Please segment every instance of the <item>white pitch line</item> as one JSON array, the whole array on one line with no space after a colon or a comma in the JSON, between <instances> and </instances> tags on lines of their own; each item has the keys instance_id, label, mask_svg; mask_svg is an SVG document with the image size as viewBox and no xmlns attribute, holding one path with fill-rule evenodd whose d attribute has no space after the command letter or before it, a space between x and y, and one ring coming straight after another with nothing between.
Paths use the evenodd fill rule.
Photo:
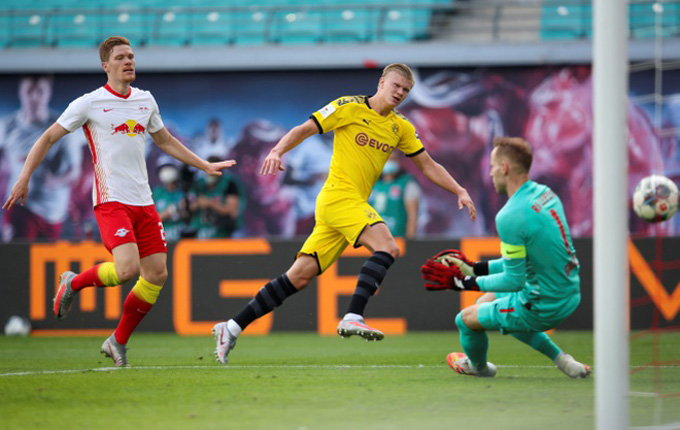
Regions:
<instances>
[{"instance_id":1,"label":"white pitch line","mask_svg":"<svg viewBox=\"0 0 680 430\"><path fill-rule=\"evenodd\" d=\"M222 370L226 371L244 369L335 369L339 370L346 369L408 369L431 368L445 368L446 364L425 365L421 364L415 365L233 365L223 366L214 364L199 365L154 366L132 366L124 368L116 367L104 367L84 369L40 370L0 373L0 377L42 375L96 372L122 371L143 370L168 370L179 369L208 370ZM554 365L497 365L498 368L519 369L555 369ZM676 368L680 366L674 365L667 366L656 366L664 368ZM636 366L631 366L631 368L636 368ZM637 395L641 393L631 393Z\"/></svg>"},{"instance_id":2,"label":"white pitch line","mask_svg":"<svg viewBox=\"0 0 680 430\"><path fill-rule=\"evenodd\" d=\"M124 368L116 367L107 367L83 369L41 370L33 370L29 371L0 373L0 377L41 375L64 374L95 372L124 371L141 370L171 370L175 369L214 370L262 369L335 369L339 370L346 369L408 369L431 368L446 367L442 364L434 365L426 365L420 364L418 365L231 365L227 366L213 365L192 366L188 365L166 366L132 366ZM545 369L552 368L555 366L517 365L499 365L498 368L536 368Z\"/></svg>"}]
</instances>

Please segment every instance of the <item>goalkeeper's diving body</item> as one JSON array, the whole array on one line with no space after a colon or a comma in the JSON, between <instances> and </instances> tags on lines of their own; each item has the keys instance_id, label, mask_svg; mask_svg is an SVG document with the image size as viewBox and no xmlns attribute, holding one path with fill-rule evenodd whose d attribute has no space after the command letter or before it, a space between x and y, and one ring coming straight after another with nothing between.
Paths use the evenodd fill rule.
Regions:
<instances>
[{"instance_id":1,"label":"goalkeeper's diving body","mask_svg":"<svg viewBox=\"0 0 680 430\"><path fill-rule=\"evenodd\" d=\"M494 377L497 368L487 361L488 339L486 330L499 330L525 343L553 360L557 367L572 378L582 378L590 375L590 368L562 351L544 332L557 326L576 309L580 301L579 266L560 199L550 188L529 180L529 172L532 160L532 150L528 143L520 138L499 137L495 139L490 164L490 176L497 192L510 198L496 216L495 221L501 244L501 259L481 262L471 262L458 250L444 251L426 262L421 269L428 290L454 289L460 291L480 291L485 293L475 304L462 310L455 319L464 353L454 352L447 355L447 363L456 373L484 377Z\"/></svg>"},{"instance_id":2,"label":"goalkeeper's diving body","mask_svg":"<svg viewBox=\"0 0 680 430\"><path fill-rule=\"evenodd\" d=\"M368 204L367 200L372 188L378 179L391 152L397 148L411 159L429 180L458 197L458 209L467 208L473 221L476 214L474 205L467 191L455 181L447 171L430 157L422 145L412 124L394 109L406 98L414 83L414 76L410 68L403 64L392 64L385 67L378 83L377 92L372 96L348 96L337 99L311 115L310 119L289 131L270 152L264 161L260 173L264 175L274 175L285 169L281 157L307 138L317 133L335 131L333 151L328 178L318 196L315 211L315 226L288 270L262 287L252 300L232 319L214 325L213 332L217 342L216 355L218 363L227 364L229 352L234 348L238 335L251 323L281 305L285 299L302 289L337 260L348 245L365 247L372 253L360 270L356 286L345 315L338 325L337 332L344 337L356 335L367 340L381 340L384 336L381 331L366 324L363 317L365 306L377 290L391 265L399 255L399 247L380 215Z\"/></svg>"}]
</instances>

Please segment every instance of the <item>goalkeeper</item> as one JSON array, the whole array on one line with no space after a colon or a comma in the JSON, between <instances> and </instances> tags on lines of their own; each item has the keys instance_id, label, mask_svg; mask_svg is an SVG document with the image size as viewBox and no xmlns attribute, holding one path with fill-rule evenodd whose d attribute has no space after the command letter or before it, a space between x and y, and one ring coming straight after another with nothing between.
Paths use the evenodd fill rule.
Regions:
<instances>
[{"instance_id":1,"label":"goalkeeper","mask_svg":"<svg viewBox=\"0 0 680 430\"><path fill-rule=\"evenodd\" d=\"M562 351L544 332L557 326L576 309L580 301L579 280L579 266L560 199L548 187L529 180L529 172L532 160L532 150L528 143L520 138L499 137L495 139L490 164L490 175L496 191L510 198L496 216L495 222L501 242L501 259L484 262L471 262L458 250L444 251L426 262L421 269L427 290L485 291L476 304L463 309L455 319L464 353L452 352L447 357L447 363L456 373L484 377L494 377L497 368L487 361L488 339L486 330L499 330L520 340L553 360L558 368L573 379L587 377L591 369Z\"/></svg>"}]
</instances>

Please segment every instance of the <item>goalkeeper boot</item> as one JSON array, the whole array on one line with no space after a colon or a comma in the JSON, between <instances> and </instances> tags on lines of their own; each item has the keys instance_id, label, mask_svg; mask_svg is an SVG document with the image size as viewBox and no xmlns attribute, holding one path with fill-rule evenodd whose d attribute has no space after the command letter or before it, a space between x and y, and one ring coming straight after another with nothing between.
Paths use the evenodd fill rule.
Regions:
<instances>
[{"instance_id":1,"label":"goalkeeper boot","mask_svg":"<svg viewBox=\"0 0 680 430\"><path fill-rule=\"evenodd\" d=\"M127 347L118 343L116 339L114 334L106 339L102 345L101 349L101 353L107 357L112 359L116 367L124 367L128 366L127 355L126 357Z\"/></svg>"},{"instance_id":2,"label":"goalkeeper boot","mask_svg":"<svg viewBox=\"0 0 680 430\"><path fill-rule=\"evenodd\" d=\"M448 354L446 359L449 366L457 373L465 375L481 377L494 377L497 372L497 368L493 363L487 362L484 369L479 369L471 363L467 355L463 353L453 352Z\"/></svg>"},{"instance_id":3,"label":"goalkeeper boot","mask_svg":"<svg viewBox=\"0 0 680 430\"><path fill-rule=\"evenodd\" d=\"M379 330L366 325L363 319L359 320L350 320L342 319L337 327L337 331L340 336L344 338L354 335L358 335L368 341L378 341L384 339L384 334Z\"/></svg>"},{"instance_id":4,"label":"goalkeeper boot","mask_svg":"<svg viewBox=\"0 0 680 430\"><path fill-rule=\"evenodd\" d=\"M589 376L591 372L590 366L581 363L577 361L570 355L562 352L558 356L554 361L556 365L561 371L567 375L572 378L585 378Z\"/></svg>"},{"instance_id":5,"label":"goalkeeper boot","mask_svg":"<svg viewBox=\"0 0 680 430\"><path fill-rule=\"evenodd\" d=\"M71 283L76 274L71 271L63 272L60 277L60 284L53 301L53 309L55 317L59 319L65 318L69 312L71 308L73 300L77 293L76 291L72 290Z\"/></svg>"},{"instance_id":6,"label":"goalkeeper boot","mask_svg":"<svg viewBox=\"0 0 680 430\"><path fill-rule=\"evenodd\" d=\"M228 364L228 355L231 350L234 349L237 339L229 330L227 326L227 322L223 322L215 325L212 330L213 335L216 341L216 346L215 355L218 362L222 364Z\"/></svg>"}]
</instances>

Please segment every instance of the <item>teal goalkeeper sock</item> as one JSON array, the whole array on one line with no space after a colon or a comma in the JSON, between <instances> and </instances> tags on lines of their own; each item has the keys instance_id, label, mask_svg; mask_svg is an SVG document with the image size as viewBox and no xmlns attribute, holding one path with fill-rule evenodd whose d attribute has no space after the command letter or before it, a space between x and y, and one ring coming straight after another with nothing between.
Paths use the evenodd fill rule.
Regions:
<instances>
[{"instance_id":1,"label":"teal goalkeeper sock","mask_svg":"<svg viewBox=\"0 0 680 430\"><path fill-rule=\"evenodd\" d=\"M543 332L537 332L535 333L511 333L512 336L535 349L554 361L562 350L552 341L548 335Z\"/></svg>"},{"instance_id":2,"label":"teal goalkeeper sock","mask_svg":"<svg viewBox=\"0 0 680 430\"><path fill-rule=\"evenodd\" d=\"M488 337L485 331L474 331L466 326L462 318L462 312L455 317L455 322L459 330L460 341L464 351L473 365L479 370L486 368L488 345Z\"/></svg>"}]
</instances>

